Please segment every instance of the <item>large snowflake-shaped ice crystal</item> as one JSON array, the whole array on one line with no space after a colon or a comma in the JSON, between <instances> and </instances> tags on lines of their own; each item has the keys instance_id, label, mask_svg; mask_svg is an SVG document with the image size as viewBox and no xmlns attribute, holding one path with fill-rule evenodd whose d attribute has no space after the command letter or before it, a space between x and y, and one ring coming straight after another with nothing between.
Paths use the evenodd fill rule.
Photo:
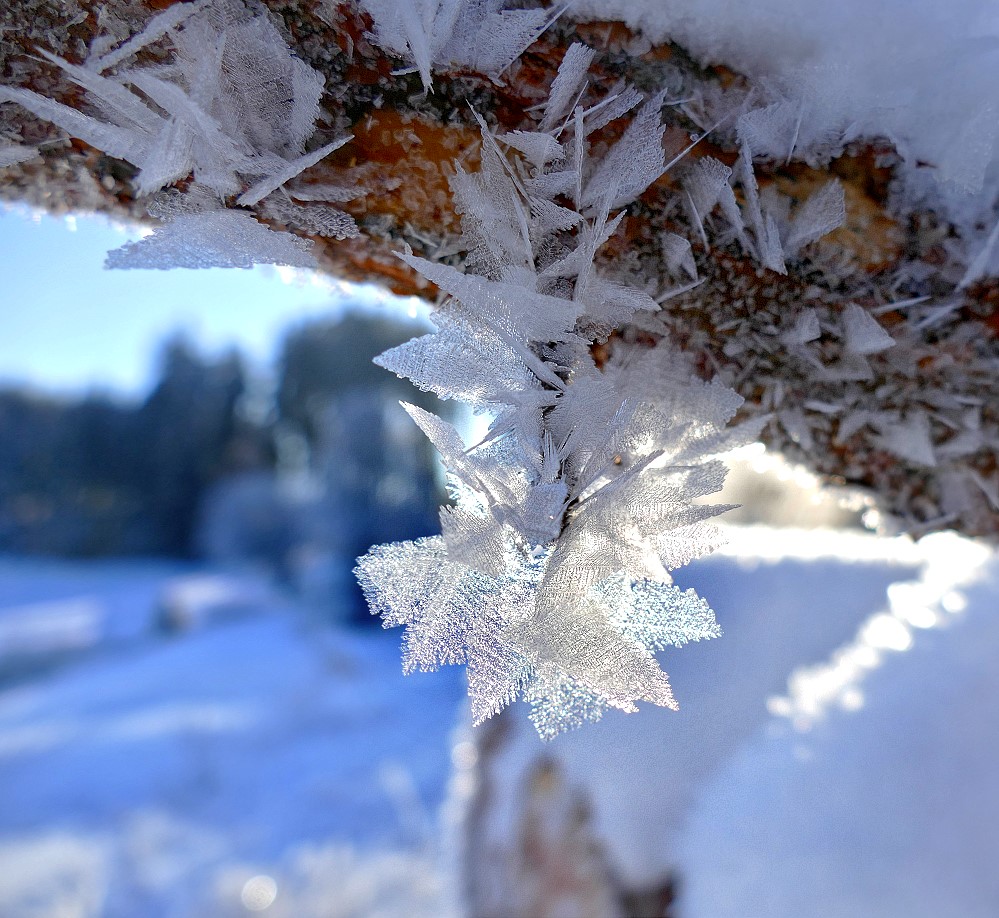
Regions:
<instances>
[{"instance_id":1,"label":"large snowflake-shaped ice crystal","mask_svg":"<svg viewBox=\"0 0 999 918\"><path fill-rule=\"evenodd\" d=\"M480 722L520 695L533 704L535 724L544 738L599 716L607 706L633 712L640 700L676 708L675 698L654 652L721 633L705 601L672 585L669 571L716 547L720 539L709 519L727 508L700 500L721 488L726 471L717 456L756 437L761 423L726 430L742 399L724 385L703 382L669 341L654 315L673 290L654 296L599 268L595 255L621 225L625 207L665 171L661 92L645 102L635 90L621 86L586 107L586 70L593 52L576 44L567 53L536 130L494 136L482 120L481 169L472 175L458 167L452 183L467 252L466 271L406 254L401 257L446 295L434 314L437 331L388 351L377 362L442 397L459 399L493 416L485 440L469 449L452 426L412 405L406 408L442 455L455 505L441 511L442 536L376 547L359 561L357 574L373 610L382 614L386 625L405 625L406 670L465 663L474 717ZM706 211L729 192L740 235L761 259L776 262L781 235L751 207L748 232L730 185L731 170L721 167L715 184L690 205ZM696 280L696 267L685 239L667 238L682 290ZM615 145L591 144L589 135L639 107Z\"/></svg>"}]
</instances>

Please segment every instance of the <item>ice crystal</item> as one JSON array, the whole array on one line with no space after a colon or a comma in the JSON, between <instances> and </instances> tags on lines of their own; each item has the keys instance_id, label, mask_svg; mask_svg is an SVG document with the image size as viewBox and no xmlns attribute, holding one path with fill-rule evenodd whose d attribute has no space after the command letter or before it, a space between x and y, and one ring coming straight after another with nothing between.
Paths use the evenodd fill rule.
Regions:
<instances>
[{"instance_id":1,"label":"ice crystal","mask_svg":"<svg viewBox=\"0 0 999 918\"><path fill-rule=\"evenodd\" d=\"M971 260L959 285L959 289L965 289L981 278L995 272L994 262L996 245L999 240L999 221L997 221L987 239L981 247L975 257Z\"/></svg>"},{"instance_id":2,"label":"ice crystal","mask_svg":"<svg viewBox=\"0 0 999 918\"><path fill-rule=\"evenodd\" d=\"M795 257L803 246L815 241L843 224L846 216L844 190L838 181L831 181L805 201L798 209L788 228L784 248L789 258Z\"/></svg>"},{"instance_id":3,"label":"ice crystal","mask_svg":"<svg viewBox=\"0 0 999 918\"><path fill-rule=\"evenodd\" d=\"M374 25L373 39L385 50L411 61L420 75L425 88L432 88L432 70L453 67L471 70L494 76L506 69L558 16L545 8L504 10L505 0L361 0L361 5L371 15Z\"/></svg>"},{"instance_id":4,"label":"ice crystal","mask_svg":"<svg viewBox=\"0 0 999 918\"><path fill-rule=\"evenodd\" d=\"M874 426L878 428L880 433L878 441L882 447L897 456L918 466L932 467L937 464L928 418L924 412L914 411L905 417L899 418L890 416L883 418L877 417L873 419Z\"/></svg>"},{"instance_id":5,"label":"ice crystal","mask_svg":"<svg viewBox=\"0 0 999 918\"><path fill-rule=\"evenodd\" d=\"M589 134L641 104L641 95L625 87L588 107L584 73L593 53L576 44L568 50L536 130L494 137L482 121L481 169L472 175L457 168L452 184L468 254L465 271L406 253L400 257L446 294L433 319L438 330L383 353L377 362L443 397L459 399L493 414L489 433L469 448L450 424L412 405L406 409L442 455L454 504L441 510L441 537L376 547L358 561L357 576L372 607L388 625L406 626L404 664L407 670L465 663L473 712L477 723L520 696L531 703L538 732L547 738L614 708L632 712L641 700L676 708L676 700L654 652L720 634L705 600L672 585L670 571L720 544L710 519L728 507L702 502L722 487L726 469L717 456L758 436L760 424L726 429L742 399L719 382L703 382L667 340L645 346L611 337L599 352L593 344L636 317L660 309L653 295L605 274L595 256L621 223L623 208L664 172L662 92L646 100L614 145L591 150ZM676 236L663 241L670 269L687 281L697 273L689 242ZM717 183L690 195L707 213L721 196ZM731 193L727 168L720 182Z\"/></svg>"},{"instance_id":6,"label":"ice crystal","mask_svg":"<svg viewBox=\"0 0 999 918\"><path fill-rule=\"evenodd\" d=\"M208 0L200 0L192 3L177 3L168 7L150 19L140 33L114 47L114 36L103 36L97 39L91 47L85 66L97 73L102 73L123 63L143 48L155 42L176 28L186 19L206 6Z\"/></svg>"},{"instance_id":7,"label":"ice crystal","mask_svg":"<svg viewBox=\"0 0 999 918\"><path fill-rule=\"evenodd\" d=\"M264 216L275 221L289 226L293 226L308 234L341 239L358 237L359 231L353 218L341 211L325 204L298 204L279 192L263 199L259 209Z\"/></svg>"},{"instance_id":8,"label":"ice crystal","mask_svg":"<svg viewBox=\"0 0 999 918\"><path fill-rule=\"evenodd\" d=\"M18 144L9 144L0 142L0 169L17 164L30 161L38 157L38 152L36 148L29 146Z\"/></svg>"},{"instance_id":9,"label":"ice crystal","mask_svg":"<svg viewBox=\"0 0 999 918\"><path fill-rule=\"evenodd\" d=\"M674 275L678 274L687 278L696 278L698 273L690 242L686 239L674 233L665 233L662 238L662 251L667 268Z\"/></svg>"},{"instance_id":10,"label":"ice crystal","mask_svg":"<svg viewBox=\"0 0 999 918\"><path fill-rule=\"evenodd\" d=\"M877 320L859 305L851 303L846 305L843 314L845 344L847 352L858 355L867 355L881 352L895 345L894 339L878 324Z\"/></svg>"},{"instance_id":11,"label":"ice crystal","mask_svg":"<svg viewBox=\"0 0 999 918\"><path fill-rule=\"evenodd\" d=\"M343 141L303 156L304 144L312 133L324 81L319 73L294 56L267 16L254 14L237 4L195 5L183 15L168 10L152 19L144 32L85 67L76 65L44 51L43 55L83 89L105 119L85 115L28 90L0 87L0 97L14 101L113 156L128 160L139 168L135 186L140 194L149 194L193 172L195 179L224 198L242 192L251 205ZM173 51L169 66L122 66L110 77L103 72L129 58L139 47L168 35ZM244 191L246 178L256 178L263 192Z\"/></svg>"},{"instance_id":12,"label":"ice crystal","mask_svg":"<svg viewBox=\"0 0 999 918\"><path fill-rule=\"evenodd\" d=\"M230 209L220 209L203 213L180 214L144 238L128 243L108 253L106 267L116 269L225 268L248 268L256 264L272 264L315 269L316 263L311 253L311 243L291 234L272 231L258 221L248 212Z\"/></svg>"},{"instance_id":13,"label":"ice crystal","mask_svg":"<svg viewBox=\"0 0 999 918\"><path fill-rule=\"evenodd\" d=\"M567 117L573 108L581 92L595 54L594 50L578 42L572 44L567 50L555 79L552 84L542 119L539 125L539 132L544 135L558 128L561 121Z\"/></svg>"},{"instance_id":14,"label":"ice crystal","mask_svg":"<svg viewBox=\"0 0 999 918\"><path fill-rule=\"evenodd\" d=\"M314 131L324 81L322 75L295 56L264 11L235 2L177 4L152 17L141 32L116 47L110 38L98 37L85 64L79 66L45 51L40 53L82 89L96 114L85 114L27 89L0 86L0 101L12 101L106 153L137 166L133 189L138 196L149 195L190 176L200 188L210 190L220 203L236 197L235 204L250 208L351 139L345 136L307 152L306 145ZM109 267L169 267L168 258L175 253L178 266L219 265L241 266L260 261L282 264L313 264L305 244L288 234L285 239L256 222L248 211L185 216L175 228L160 227L153 236L110 254ZM262 208L271 219L290 224L301 216L305 232L342 238L357 233L350 218L330 208L300 208L271 201ZM167 64L141 65L135 62L136 52L159 41L172 51ZM199 257L195 243L206 246Z\"/></svg>"},{"instance_id":15,"label":"ice crystal","mask_svg":"<svg viewBox=\"0 0 999 918\"><path fill-rule=\"evenodd\" d=\"M787 274L786 261L797 258L804 247L826 235L844 222L846 214L843 187L832 180L799 205L792 216L789 200L770 186L762 191L758 186L753 167L754 148L749 139L759 142L761 124L745 115L739 120L740 153L734 170L712 157L704 157L691 166L684 180L685 202L690 222L704 245L708 245L705 223L716 206L720 207L725 223L745 251L767 268L781 274ZM743 202L740 207L732 185L736 181L742 188Z\"/></svg>"},{"instance_id":16,"label":"ice crystal","mask_svg":"<svg viewBox=\"0 0 999 918\"><path fill-rule=\"evenodd\" d=\"M819 318L815 310L811 308L806 308L801 311L796 318L792 327L782 335L782 341L788 345L803 345L820 337L821 329Z\"/></svg>"},{"instance_id":17,"label":"ice crystal","mask_svg":"<svg viewBox=\"0 0 999 918\"><path fill-rule=\"evenodd\" d=\"M782 99L770 105L747 112L739 117L737 124L739 138L760 155L777 160L790 161L796 144L802 112L801 107L786 99Z\"/></svg>"}]
</instances>

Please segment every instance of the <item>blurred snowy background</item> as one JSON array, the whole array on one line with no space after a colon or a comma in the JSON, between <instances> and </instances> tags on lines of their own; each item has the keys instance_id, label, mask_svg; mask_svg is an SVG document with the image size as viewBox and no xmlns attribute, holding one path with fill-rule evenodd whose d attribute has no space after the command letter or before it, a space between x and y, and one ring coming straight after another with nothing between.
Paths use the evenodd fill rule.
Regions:
<instances>
[{"instance_id":1,"label":"blurred snowy background","mask_svg":"<svg viewBox=\"0 0 999 918\"><path fill-rule=\"evenodd\" d=\"M422 397L369 359L419 329L416 305L279 272L101 272L104 251L122 242L121 231L100 222L0 214L6 298L0 360L0 912L4 918L273 915L294 918L365 916L668 915L680 918L779 916L994 916L999 913L999 786L993 771L999 740L999 676L993 659L999 636L999 561L986 546L942 534L915 544L864 532L861 505L845 509L817 492L806 478L751 452L733 475L730 498L740 502L727 549L679 572L677 580L711 601L726 636L663 658L682 709L614 716L543 746L519 710L472 732L466 726L461 669L402 677L398 633L373 628L349 570L369 544L433 533L442 492L433 456L395 402Z\"/></svg>"}]
</instances>

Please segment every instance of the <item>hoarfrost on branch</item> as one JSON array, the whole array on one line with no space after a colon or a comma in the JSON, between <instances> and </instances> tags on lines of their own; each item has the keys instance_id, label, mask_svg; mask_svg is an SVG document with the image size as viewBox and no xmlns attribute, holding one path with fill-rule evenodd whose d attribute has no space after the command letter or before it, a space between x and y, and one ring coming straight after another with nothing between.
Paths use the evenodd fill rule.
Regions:
<instances>
[{"instance_id":1,"label":"hoarfrost on branch","mask_svg":"<svg viewBox=\"0 0 999 918\"><path fill-rule=\"evenodd\" d=\"M742 400L723 384L699 380L684 357L664 338L653 345L626 344L618 330L639 313L654 314L660 307L652 294L605 275L595 256L620 223L624 208L661 175L666 167L661 115L665 94L654 95L641 106L618 142L596 157L588 140L608 109L619 118L642 100L630 88L587 108L584 70L593 54L577 43L566 55L536 130L494 137L481 117L481 171L470 175L458 167L452 183L467 250L466 272L407 254L400 256L446 294L435 315L436 332L391 349L377 362L442 397L459 399L493 416L487 436L468 449L453 426L412 405L406 409L442 455L454 504L441 510L442 536L376 547L358 561L357 574L371 606L390 625L406 626L404 667L410 670L465 663L474 718L478 723L520 696L531 702L537 731L546 738L598 716L609 707L631 712L641 700L673 708L678 704L654 652L721 634L706 601L673 585L669 571L717 547L721 536L710 520L728 507L700 502L721 488L726 472L717 456L758 436L760 423L725 429ZM697 274L684 239L666 240L681 271ZM693 192L705 214L720 197L714 186Z\"/></svg>"},{"instance_id":2,"label":"hoarfrost on branch","mask_svg":"<svg viewBox=\"0 0 999 918\"><path fill-rule=\"evenodd\" d=\"M0 85L0 101L14 102L111 156L123 159L139 168L133 186L137 196L148 196L191 176L196 193L185 214L145 239L110 254L108 267L244 267L258 263L315 267L308 243L289 233L272 232L245 209L259 204L262 215L287 223L300 216L304 232L344 238L358 233L351 217L331 207L303 207L273 196L283 185L351 139L347 135L306 152L306 144L313 135L324 84L323 75L295 56L264 11L242 2L176 4L151 18L142 31L113 49L102 36L95 40L88 60L79 66L42 50L41 55L83 89L96 114L85 114L28 89ZM134 54L155 42L167 42L173 53L166 65L139 65ZM226 212L209 215L200 197L207 191L216 197L216 210L229 203Z\"/></svg>"},{"instance_id":3,"label":"hoarfrost on branch","mask_svg":"<svg viewBox=\"0 0 999 918\"><path fill-rule=\"evenodd\" d=\"M491 416L489 433L469 449L449 423L410 405L406 409L443 456L454 505L441 510L441 536L377 547L359 560L357 574L372 607L388 625L404 625L406 669L465 663L475 720L481 721L520 696L533 704L535 724L544 738L598 716L609 706L631 712L641 700L675 708L673 691L654 653L721 633L705 601L674 586L669 571L713 549L721 539L710 519L728 508L702 501L721 488L726 471L717 456L756 438L767 417L728 430L742 398L719 382L704 382L657 317L661 304L701 283L690 239L666 232L660 243L665 271L677 286L662 291L641 286L600 264L599 252L620 229L627 208L684 153L666 163L662 109L682 101L620 85L601 95L587 84L595 51L577 42L568 49L533 129L494 134L480 114L480 169L469 173L457 162L450 186L462 229L463 268L403 253L402 259L445 294L435 313L436 331L382 354L380 364L441 397L458 399ZM360 234L352 218L329 204L362 195L363 190L293 180L349 140L349 135L313 142L324 77L293 54L263 8L247 3L202 0L168 7L125 42L101 35L81 65L41 52L84 91L90 115L24 88L0 86L0 101L14 102L98 149L135 165L134 194L152 197L148 210L161 224L150 236L109 253L108 267L245 267L259 262L311 267L310 241L268 228L257 215L306 234L344 239ZM764 268L783 274L804 248L844 221L844 189L833 181L795 208L772 187L757 188L752 156L789 157L794 149L802 110L780 103L738 118L739 155L733 168L704 156L681 175L677 210L686 213L696 244L737 245ZM375 43L412 63L429 91L433 69L458 68L498 76L564 9L504 9L503 0L361 0L373 21ZM870 357L896 344L866 310L850 304L841 316L842 359L826 368L808 348L822 333L816 311L805 306L778 340L829 379L867 379ZM936 461L927 416L859 415L899 455L926 466ZM799 411L783 410L776 419L802 444L809 435ZM615 143L591 136L626 115L631 119ZM0 148L0 167L34 156L31 147ZM156 43L169 50L165 63L143 65L141 51Z\"/></svg>"}]
</instances>

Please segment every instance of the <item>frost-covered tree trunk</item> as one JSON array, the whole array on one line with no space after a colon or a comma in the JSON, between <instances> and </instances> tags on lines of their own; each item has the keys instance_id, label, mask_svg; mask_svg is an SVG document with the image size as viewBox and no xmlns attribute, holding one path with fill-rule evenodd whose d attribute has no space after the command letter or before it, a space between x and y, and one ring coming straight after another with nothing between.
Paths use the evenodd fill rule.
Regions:
<instances>
[{"instance_id":1,"label":"frost-covered tree trunk","mask_svg":"<svg viewBox=\"0 0 999 918\"><path fill-rule=\"evenodd\" d=\"M558 918L567 914L597 918L669 918L676 893L676 884L665 863L657 880L628 884L615 868L607 842L597 829L589 791L576 786L560 763L541 752L525 759L517 754L515 736L520 725L513 711L505 711L459 742L449 807L458 812L452 818L458 834L458 855L454 866L463 913L476 918Z\"/></svg>"}]
</instances>

